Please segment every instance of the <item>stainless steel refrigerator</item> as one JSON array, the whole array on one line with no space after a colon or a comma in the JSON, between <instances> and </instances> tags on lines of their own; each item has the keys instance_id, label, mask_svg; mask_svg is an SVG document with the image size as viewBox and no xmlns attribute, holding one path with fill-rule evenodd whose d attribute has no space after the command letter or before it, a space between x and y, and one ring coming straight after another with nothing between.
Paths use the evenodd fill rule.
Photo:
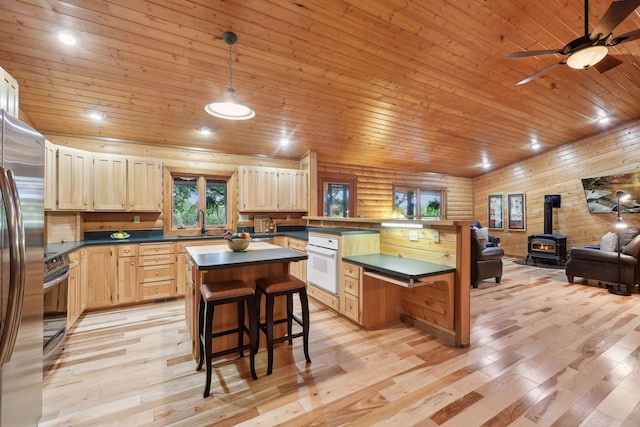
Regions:
<instances>
[{"instance_id":1,"label":"stainless steel refrigerator","mask_svg":"<svg viewBox=\"0 0 640 427\"><path fill-rule=\"evenodd\" d=\"M43 350L43 303L44 173L44 136L4 111L0 109L0 187L1 191L0 228L0 252L1 262L0 285L1 300L0 317L0 427L37 425L42 414Z\"/></svg>"}]
</instances>

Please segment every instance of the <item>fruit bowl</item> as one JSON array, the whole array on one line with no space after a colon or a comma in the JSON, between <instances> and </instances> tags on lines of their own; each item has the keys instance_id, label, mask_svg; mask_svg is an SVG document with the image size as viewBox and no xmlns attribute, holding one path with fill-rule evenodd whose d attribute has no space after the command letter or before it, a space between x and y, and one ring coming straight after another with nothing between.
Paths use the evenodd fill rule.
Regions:
<instances>
[{"instance_id":1,"label":"fruit bowl","mask_svg":"<svg viewBox=\"0 0 640 427\"><path fill-rule=\"evenodd\" d=\"M114 239L125 239L131 236L130 235L130 234L126 232L122 231L118 231L120 232L115 232L110 235L111 238Z\"/></svg>"},{"instance_id":2,"label":"fruit bowl","mask_svg":"<svg viewBox=\"0 0 640 427\"><path fill-rule=\"evenodd\" d=\"M231 240L227 240L228 247L229 247L232 251L237 252L243 251L247 249L251 241L251 238L235 238Z\"/></svg>"}]
</instances>

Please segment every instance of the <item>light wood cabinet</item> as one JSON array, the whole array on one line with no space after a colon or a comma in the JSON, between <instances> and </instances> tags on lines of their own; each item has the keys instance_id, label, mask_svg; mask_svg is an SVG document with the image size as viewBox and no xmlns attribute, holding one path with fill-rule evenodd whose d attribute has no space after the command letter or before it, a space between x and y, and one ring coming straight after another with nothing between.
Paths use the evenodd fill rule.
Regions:
<instances>
[{"instance_id":1,"label":"light wood cabinet","mask_svg":"<svg viewBox=\"0 0 640 427\"><path fill-rule=\"evenodd\" d=\"M66 210L83 211L92 209L93 191L92 176L92 154L82 150L78 150L65 147L58 147L57 152L57 193L58 199L57 208L60 210Z\"/></svg>"},{"instance_id":2,"label":"light wood cabinet","mask_svg":"<svg viewBox=\"0 0 640 427\"><path fill-rule=\"evenodd\" d=\"M49 141L45 139L45 183L44 206L44 210L53 210L56 208L57 186L57 166L56 157L57 149L55 145Z\"/></svg>"},{"instance_id":3,"label":"light wood cabinet","mask_svg":"<svg viewBox=\"0 0 640 427\"><path fill-rule=\"evenodd\" d=\"M202 240L193 240L183 241L176 243L176 284L175 282L176 288L175 295L179 297L185 296L186 299L187 284L190 283L192 279L191 274L191 267L192 265L186 253L186 247L193 246L224 245L226 245L226 241L219 239L208 239Z\"/></svg>"},{"instance_id":4,"label":"light wood cabinet","mask_svg":"<svg viewBox=\"0 0 640 427\"><path fill-rule=\"evenodd\" d=\"M10 75L10 74L0 67L0 109L4 109L10 114L15 117L19 117L19 86L17 80Z\"/></svg>"},{"instance_id":5,"label":"light wood cabinet","mask_svg":"<svg viewBox=\"0 0 640 427\"><path fill-rule=\"evenodd\" d=\"M283 169L278 168L241 166L238 170L238 189L239 210L257 212L264 211L268 212L281 211L299 211L306 212L308 208L308 171L304 170Z\"/></svg>"},{"instance_id":6,"label":"light wood cabinet","mask_svg":"<svg viewBox=\"0 0 640 427\"><path fill-rule=\"evenodd\" d=\"M69 271L67 291L67 331L73 326L83 311L82 303L81 276L81 271L80 262L81 256L80 251L76 251L69 254L70 267Z\"/></svg>"},{"instance_id":7,"label":"light wood cabinet","mask_svg":"<svg viewBox=\"0 0 640 427\"><path fill-rule=\"evenodd\" d=\"M126 210L127 206L127 161L125 156L94 153L93 158L93 210L112 211Z\"/></svg>"},{"instance_id":8,"label":"light wood cabinet","mask_svg":"<svg viewBox=\"0 0 640 427\"><path fill-rule=\"evenodd\" d=\"M79 268L78 272L79 276L80 298L80 302L81 306L80 313L81 314L87 309L88 295L88 273L87 261L88 261L86 248L79 249Z\"/></svg>"},{"instance_id":9,"label":"light wood cabinet","mask_svg":"<svg viewBox=\"0 0 640 427\"><path fill-rule=\"evenodd\" d=\"M160 161L136 157L127 157L127 171L128 175L127 188L127 209L131 211L161 211L162 195L162 167Z\"/></svg>"},{"instance_id":10,"label":"light wood cabinet","mask_svg":"<svg viewBox=\"0 0 640 427\"><path fill-rule=\"evenodd\" d=\"M360 324L361 312L360 299L362 267L351 264L345 262L343 265L343 272L344 294L343 296L344 302L341 306L341 314Z\"/></svg>"},{"instance_id":11,"label":"light wood cabinet","mask_svg":"<svg viewBox=\"0 0 640 427\"><path fill-rule=\"evenodd\" d=\"M137 268L138 270L137 254L138 244L117 245L118 256L117 263L117 303L120 304L132 303L138 301Z\"/></svg>"},{"instance_id":12,"label":"light wood cabinet","mask_svg":"<svg viewBox=\"0 0 640 427\"><path fill-rule=\"evenodd\" d=\"M289 264L289 273L306 283L307 277L307 260L302 260L304 261L293 262ZM305 253L307 252L306 250L307 242L303 240L285 237L285 247L289 249L294 250Z\"/></svg>"},{"instance_id":13,"label":"light wood cabinet","mask_svg":"<svg viewBox=\"0 0 640 427\"><path fill-rule=\"evenodd\" d=\"M176 260L174 243L153 243L151 244L139 244L139 251L138 282L138 301L144 301L162 299L173 297L176 291L175 286L175 270Z\"/></svg>"},{"instance_id":14,"label":"light wood cabinet","mask_svg":"<svg viewBox=\"0 0 640 427\"><path fill-rule=\"evenodd\" d=\"M278 169L278 211L299 211L306 212L308 209L308 187L309 176L308 171L304 170L282 169Z\"/></svg>"},{"instance_id":15,"label":"light wood cabinet","mask_svg":"<svg viewBox=\"0 0 640 427\"><path fill-rule=\"evenodd\" d=\"M114 255L115 245L99 245L86 247L87 253L87 272L91 277L87 285L87 309L110 307L117 304L115 285L115 274L117 270L116 259Z\"/></svg>"}]
</instances>

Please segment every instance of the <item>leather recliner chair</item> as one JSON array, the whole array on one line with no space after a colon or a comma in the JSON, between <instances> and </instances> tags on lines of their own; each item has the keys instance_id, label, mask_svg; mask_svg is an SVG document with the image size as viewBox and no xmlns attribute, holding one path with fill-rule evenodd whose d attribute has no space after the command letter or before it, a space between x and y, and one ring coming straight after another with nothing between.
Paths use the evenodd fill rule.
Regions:
<instances>
[{"instance_id":1,"label":"leather recliner chair","mask_svg":"<svg viewBox=\"0 0 640 427\"><path fill-rule=\"evenodd\" d=\"M569 256L565 266L568 282L573 283L574 277L578 276L584 279L591 279L614 284L618 283L618 256L617 251L606 251L593 248L574 247L570 249ZM640 282L640 264L639 260L640 254L640 228L627 229L621 237L620 272L620 283L630 286L629 291Z\"/></svg>"},{"instance_id":2,"label":"leather recliner chair","mask_svg":"<svg viewBox=\"0 0 640 427\"><path fill-rule=\"evenodd\" d=\"M504 255L504 249L498 246L486 247L482 245L477 237L476 230L472 228L471 233L471 284L474 288L478 288L478 282L485 279L494 278L496 283L500 283L503 270L503 265L502 258Z\"/></svg>"}]
</instances>

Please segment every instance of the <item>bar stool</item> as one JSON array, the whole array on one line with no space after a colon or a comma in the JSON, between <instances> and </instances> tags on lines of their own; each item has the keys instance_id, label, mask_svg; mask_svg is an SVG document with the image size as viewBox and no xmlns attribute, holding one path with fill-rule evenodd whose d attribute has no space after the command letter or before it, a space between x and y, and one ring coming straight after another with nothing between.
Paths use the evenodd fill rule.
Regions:
<instances>
[{"instance_id":1,"label":"bar stool","mask_svg":"<svg viewBox=\"0 0 640 427\"><path fill-rule=\"evenodd\" d=\"M291 346L293 338L303 337L304 347L304 351L307 363L311 363L308 350L309 336L309 309L305 283L290 274L278 274L262 277L256 280L256 297L257 319L259 329L265 333L267 339L268 361L267 375L272 374L273 360L273 345L277 342L288 341ZM287 317L274 320L274 298L278 296L286 296L287 306ZM274 338L273 333L274 325L278 324L287 322L287 333L284 337ZM302 320L293 313L293 294L299 294L302 311ZM260 306L262 294L265 294L266 300L265 308L266 306L265 323L260 322ZM302 328L302 332L292 334L292 321L296 321ZM258 333L258 343L260 338Z\"/></svg>"},{"instance_id":2,"label":"bar stool","mask_svg":"<svg viewBox=\"0 0 640 427\"><path fill-rule=\"evenodd\" d=\"M257 379L255 368L255 357L258 347L258 331L256 315L254 289L242 280L229 280L212 283L205 283L200 287L201 297L199 305L198 325L199 347L199 362L196 370L200 371L204 362L206 365L206 382L203 397L209 396L212 373L212 359L238 351L240 357L244 357L244 350L250 349L250 368L253 379ZM213 333L213 322L215 306L237 302L237 328ZM217 352L213 352L212 338L238 333L238 343L237 347ZM249 311L249 328L245 323L245 301ZM249 344L245 345L243 341L245 331L249 336Z\"/></svg>"}]
</instances>

